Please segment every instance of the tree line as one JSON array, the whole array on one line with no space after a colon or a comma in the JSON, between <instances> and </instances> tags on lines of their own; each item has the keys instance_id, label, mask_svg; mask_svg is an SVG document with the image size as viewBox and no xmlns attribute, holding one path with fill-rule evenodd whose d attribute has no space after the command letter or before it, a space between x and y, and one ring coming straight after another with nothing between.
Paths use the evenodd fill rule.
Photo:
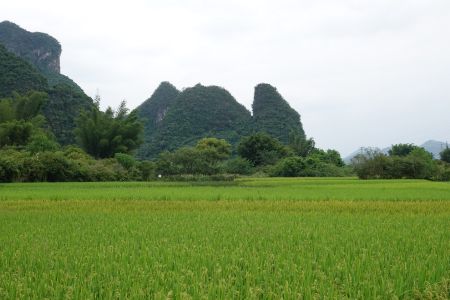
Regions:
<instances>
[{"instance_id":1,"label":"tree line","mask_svg":"<svg viewBox=\"0 0 450 300\"><path fill-rule=\"evenodd\" d=\"M324 177L351 176L355 174L361 179L384 178L420 178L436 180L450 180L450 152L448 148L442 152L442 160L436 160L422 148L409 144L394 145L387 156L369 148L354 158L351 165L346 166L337 150L323 150L316 147L313 138L306 138L303 132L290 130L288 143L284 144L272 136L265 133L258 133L242 138L235 149L227 140L210 137L201 139L192 146L185 146L172 151L163 151L154 160L136 160L134 153L142 142L143 125L135 111L130 112L123 101L117 109L107 108L104 112L99 109L100 98L96 98L95 106L80 113L77 119L75 133L77 144L63 147L57 142L41 112L43 106L49 96L43 92L30 92L23 95L15 93L9 98L0 99L0 182L23 181L113 181L162 179L167 180L221 179L226 180L240 175L288 177Z\"/></svg>"}]
</instances>

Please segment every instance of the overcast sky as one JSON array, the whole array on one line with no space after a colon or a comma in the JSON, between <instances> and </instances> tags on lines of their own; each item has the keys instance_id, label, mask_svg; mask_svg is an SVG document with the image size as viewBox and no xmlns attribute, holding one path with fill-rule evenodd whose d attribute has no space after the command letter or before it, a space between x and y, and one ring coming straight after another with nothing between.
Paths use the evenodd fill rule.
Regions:
<instances>
[{"instance_id":1,"label":"overcast sky","mask_svg":"<svg viewBox=\"0 0 450 300\"><path fill-rule=\"evenodd\" d=\"M169 81L180 89L198 84L223 86L241 103L251 110L254 87L261 82L271 83L301 115L306 134L315 138L318 147L338 149L344 156L361 146L386 146L400 142L422 143L429 139L450 141L450 0L304 0L280 0L276 1L252 0L203 1L199 0L129 1L52 1L48 0L32 1L1 1L0 20L9 20L30 31L47 32L62 43L61 71L76 81L92 98L98 90L102 98L102 106L116 106L124 98L132 109L149 97L161 81Z\"/></svg>"}]
</instances>

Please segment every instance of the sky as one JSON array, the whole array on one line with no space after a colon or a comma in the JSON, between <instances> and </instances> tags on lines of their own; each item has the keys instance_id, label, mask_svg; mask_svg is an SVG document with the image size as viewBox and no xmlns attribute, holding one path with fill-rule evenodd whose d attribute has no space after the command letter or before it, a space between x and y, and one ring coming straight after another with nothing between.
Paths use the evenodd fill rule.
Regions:
<instances>
[{"instance_id":1,"label":"sky","mask_svg":"<svg viewBox=\"0 0 450 300\"><path fill-rule=\"evenodd\" d=\"M1 1L0 21L9 20L29 31L46 32L62 43L61 72L75 80L91 98L98 93L102 100L102 107L116 107L124 99L131 109L148 99L161 81L169 81L180 89L198 84L222 86L250 110L255 86L262 82L273 84L291 106L299 112L307 135L314 138L318 147L338 149L343 157L362 146L384 147L397 143L410 143L421 144L430 139L450 142L450 0L280 0L276 1L250 0L204 1L200 0L130 1L57 1L50 0L30 1Z\"/></svg>"}]
</instances>

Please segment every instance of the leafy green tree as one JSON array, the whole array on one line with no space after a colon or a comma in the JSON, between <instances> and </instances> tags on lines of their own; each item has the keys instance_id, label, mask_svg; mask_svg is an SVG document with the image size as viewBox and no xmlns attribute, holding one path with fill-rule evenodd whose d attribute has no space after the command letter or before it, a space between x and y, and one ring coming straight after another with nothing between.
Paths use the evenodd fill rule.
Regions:
<instances>
[{"instance_id":1,"label":"leafy green tree","mask_svg":"<svg viewBox=\"0 0 450 300\"><path fill-rule=\"evenodd\" d=\"M440 151L440 156L441 160L445 162L450 163L450 149L447 144L447 146L441 153Z\"/></svg>"},{"instance_id":2,"label":"leafy green tree","mask_svg":"<svg viewBox=\"0 0 450 300\"><path fill-rule=\"evenodd\" d=\"M81 114L77 121L77 127L75 131L79 144L86 152L97 158L105 158L112 157L117 153L122 153L129 154L141 144L142 140L142 124L139 120L135 112L129 114L124 101L115 112L110 107L104 112L94 108Z\"/></svg>"},{"instance_id":3,"label":"leafy green tree","mask_svg":"<svg viewBox=\"0 0 450 300\"><path fill-rule=\"evenodd\" d=\"M26 145L29 141L32 135L34 127L32 123L21 120L14 120L0 124L0 148L7 145L16 146L22 146Z\"/></svg>"},{"instance_id":4,"label":"leafy green tree","mask_svg":"<svg viewBox=\"0 0 450 300\"><path fill-rule=\"evenodd\" d=\"M329 163L339 167L343 167L345 164L342 159L339 152L335 150L329 149L325 151L317 148L313 150L308 157L312 157L316 158L320 161L325 163Z\"/></svg>"},{"instance_id":5,"label":"leafy green tree","mask_svg":"<svg viewBox=\"0 0 450 300\"><path fill-rule=\"evenodd\" d=\"M231 145L227 141L223 139L211 138L204 138L199 140L196 146L196 149L202 152L208 161L213 164L226 159L230 156L231 152Z\"/></svg>"},{"instance_id":6,"label":"leafy green tree","mask_svg":"<svg viewBox=\"0 0 450 300\"><path fill-rule=\"evenodd\" d=\"M364 179L389 178L390 162L389 157L382 153L379 149L370 148L362 149L361 153L357 155L352 159L351 163L353 168L355 172L359 178Z\"/></svg>"},{"instance_id":7,"label":"leafy green tree","mask_svg":"<svg viewBox=\"0 0 450 300\"><path fill-rule=\"evenodd\" d=\"M251 162L253 166L259 166L264 165L273 164L279 159L287 155L288 151L279 141L265 133L258 133L253 135L246 137L242 139L238 146L238 152L240 156L246 159Z\"/></svg>"},{"instance_id":8,"label":"leafy green tree","mask_svg":"<svg viewBox=\"0 0 450 300\"><path fill-rule=\"evenodd\" d=\"M119 163L121 165L126 169L129 170L136 166L137 162L133 156L127 154L121 153L116 153L115 156L116 159Z\"/></svg>"},{"instance_id":9,"label":"leafy green tree","mask_svg":"<svg viewBox=\"0 0 450 300\"><path fill-rule=\"evenodd\" d=\"M304 135L299 133L299 132L292 130L291 130L289 134L289 141L288 146L292 149L296 156L297 155L303 157L307 156L313 152L315 148L315 142L313 138L311 138L307 139Z\"/></svg>"},{"instance_id":10,"label":"leafy green tree","mask_svg":"<svg viewBox=\"0 0 450 300\"><path fill-rule=\"evenodd\" d=\"M2 123L13 120L19 120L30 121L36 117L41 113L41 109L44 104L48 99L48 95L43 92L37 92L33 91L28 93L24 95L20 95L14 92L11 98L0 99L0 123Z\"/></svg>"},{"instance_id":11,"label":"leafy green tree","mask_svg":"<svg viewBox=\"0 0 450 300\"><path fill-rule=\"evenodd\" d=\"M405 156L409 155L412 151L420 147L417 146L413 144L395 144L397 145L392 145L391 149L388 152L390 156Z\"/></svg>"},{"instance_id":12,"label":"leafy green tree","mask_svg":"<svg viewBox=\"0 0 450 300\"><path fill-rule=\"evenodd\" d=\"M42 132L38 132L40 133L35 134L30 138L28 143L26 146L26 150L33 154L39 152L50 151L50 152L59 150L60 149L60 145L55 141L47 135Z\"/></svg>"},{"instance_id":13,"label":"leafy green tree","mask_svg":"<svg viewBox=\"0 0 450 300\"><path fill-rule=\"evenodd\" d=\"M241 157L236 157L236 158L226 161L224 165L224 171L227 173L232 174L251 175L253 171L253 167L251 162Z\"/></svg>"}]
</instances>

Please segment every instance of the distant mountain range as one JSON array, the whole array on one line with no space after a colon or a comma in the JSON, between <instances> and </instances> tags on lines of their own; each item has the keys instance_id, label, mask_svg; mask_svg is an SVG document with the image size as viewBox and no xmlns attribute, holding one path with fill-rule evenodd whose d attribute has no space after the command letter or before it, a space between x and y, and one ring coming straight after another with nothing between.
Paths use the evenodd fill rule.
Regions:
<instances>
[{"instance_id":1,"label":"distant mountain range","mask_svg":"<svg viewBox=\"0 0 450 300\"><path fill-rule=\"evenodd\" d=\"M288 143L289 133L293 131L299 135L305 137L299 113L295 111L273 86L264 83L256 86L252 108L252 113L242 105L225 89L217 86L204 86L200 84L180 91L168 82L162 82L152 96L135 109L144 124L144 143L138 151L137 156L141 158L152 158L162 151L176 149L182 146L192 145L198 140L204 137L216 137L225 139L235 146L242 137L257 132L265 132L275 137L284 143ZM62 49L60 44L56 39L45 33L29 32L13 23L6 21L0 23L0 97L9 97L14 92L24 93L34 90L48 92L49 99L43 110L49 126L59 142L64 145L75 143L74 131L76 118L82 110L94 108L94 103L73 80L60 73L60 57Z\"/></svg>"},{"instance_id":2,"label":"distant mountain range","mask_svg":"<svg viewBox=\"0 0 450 300\"><path fill-rule=\"evenodd\" d=\"M240 104L236 100L227 90L217 86L204 86L198 83L196 86L179 91L169 82L162 82L151 97L139 106L136 110L144 123L145 127L145 142L137 153L140 158L150 158L165 150L173 150L183 146L193 145L197 141L203 137L212 137L223 138L235 146L241 138L256 132L266 132L284 143L288 143L289 134L292 130L301 136L305 136L299 113L292 109L274 87L268 84L260 84L255 87L255 93L253 105L253 114Z\"/></svg>"},{"instance_id":3,"label":"distant mountain range","mask_svg":"<svg viewBox=\"0 0 450 300\"><path fill-rule=\"evenodd\" d=\"M440 157L440 152L446 148L447 144L446 142L437 141L433 140L429 140L424 143L420 145L419 146L423 148L432 154L434 158L439 159ZM361 149L356 150L346 157L344 158L344 162L346 163L350 163L352 158L359 154L364 147L359 148ZM383 153L388 154L388 152L391 148L392 147L387 147L385 148L381 148L383 149L377 148Z\"/></svg>"}]
</instances>

